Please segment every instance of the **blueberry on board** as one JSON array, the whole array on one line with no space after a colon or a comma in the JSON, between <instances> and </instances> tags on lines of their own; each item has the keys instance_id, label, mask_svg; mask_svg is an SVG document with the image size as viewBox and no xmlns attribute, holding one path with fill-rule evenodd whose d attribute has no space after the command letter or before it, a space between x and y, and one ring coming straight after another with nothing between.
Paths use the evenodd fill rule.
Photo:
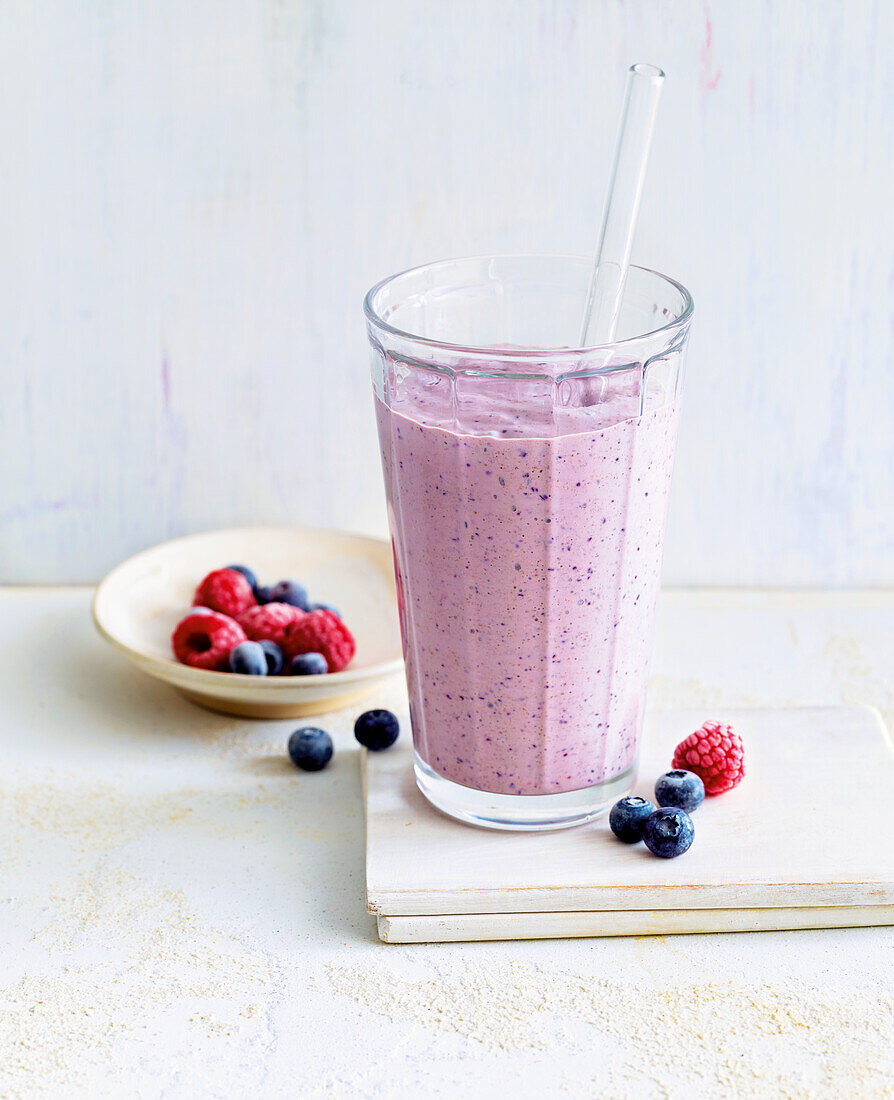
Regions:
<instances>
[{"instance_id":1,"label":"blueberry on board","mask_svg":"<svg viewBox=\"0 0 894 1100\"><path fill-rule=\"evenodd\" d=\"M659 806L675 807L690 813L701 805L705 797L705 790L703 780L695 773L685 770L673 770L659 777L655 785L655 798Z\"/></svg>"},{"instance_id":2,"label":"blueberry on board","mask_svg":"<svg viewBox=\"0 0 894 1100\"><path fill-rule=\"evenodd\" d=\"M309 611L320 610L327 611L339 618L341 618L340 613L336 607L328 603L322 602L317 602L310 605Z\"/></svg>"},{"instance_id":3,"label":"blueberry on board","mask_svg":"<svg viewBox=\"0 0 894 1100\"><path fill-rule=\"evenodd\" d=\"M269 602L276 602L288 604L299 608L304 611L308 611L309 605L307 591L298 581L288 579L280 581L269 590Z\"/></svg>"},{"instance_id":4,"label":"blueberry on board","mask_svg":"<svg viewBox=\"0 0 894 1100\"><path fill-rule=\"evenodd\" d=\"M229 653L229 667L231 672L247 675L258 676L264 676L268 674L267 658L261 644L251 641L247 641L236 645Z\"/></svg>"},{"instance_id":5,"label":"blueberry on board","mask_svg":"<svg viewBox=\"0 0 894 1100\"><path fill-rule=\"evenodd\" d=\"M259 605L265 605L271 602L270 591L271 593L271 586L266 586L258 585L254 590L255 597Z\"/></svg>"},{"instance_id":6,"label":"blueberry on board","mask_svg":"<svg viewBox=\"0 0 894 1100\"><path fill-rule=\"evenodd\" d=\"M626 843L637 843L642 839L643 827L646 820L656 809L655 805L651 802L638 796L629 796L619 800L611 809L609 817L610 828L617 838Z\"/></svg>"},{"instance_id":7,"label":"blueberry on board","mask_svg":"<svg viewBox=\"0 0 894 1100\"><path fill-rule=\"evenodd\" d=\"M691 819L685 811L674 807L664 807L658 809L647 818L643 830L643 839L647 847L654 855L666 858L673 858L686 852L692 844L694 836L694 827Z\"/></svg>"},{"instance_id":8,"label":"blueberry on board","mask_svg":"<svg viewBox=\"0 0 894 1100\"><path fill-rule=\"evenodd\" d=\"M288 742L288 752L291 759L296 766L306 771L319 771L327 765L333 754L333 745L331 737L323 730L313 727L306 727L295 730L290 736Z\"/></svg>"},{"instance_id":9,"label":"blueberry on board","mask_svg":"<svg viewBox=\"0 0 894 1100\"><path fill-rule=\"evenodd\" d=\"M316 651L297 655L293 658L290 665L289 674L295 676L320 675L328 672L328 665L325 657Z\"/></svg>"},{"instance_id":10,"label":"blueberry on board","mask_svg":"<svg viewBox=\"0 0 894 1100\"><path fill-rule=\"evenodd\" d=\"M277 675L282 671L284 664L284 655L279 645L272 641L268 640L263 640L259 643L264 652L267 664L267 674L272 676Z\"/></svg>"},{"instance_id":11,"label":"blueberry on board","mask_svg":"<svg viewBox=\"0 0 894 1100\"><path fill-rule=\"evenodd\" d=\"M244 577L251 587L253 591L257 589L258 583L255 573L247 566L239 564L232 564L225 567L226 568L239 573Z\"/></svg>"},{"instance_id":12,"label":"blueberry on board","mask_svg":"<svg viewBox=\"0 0 894 1100\"><path fill-rule=\"evenodd\" d=\"M356 740L363 746L372 751L380 751L388 748L397 740L399 733L399 722L393 713L384 709L374 709L364 713L355 721L354 732Z\"/></svg>"}]
</instances>

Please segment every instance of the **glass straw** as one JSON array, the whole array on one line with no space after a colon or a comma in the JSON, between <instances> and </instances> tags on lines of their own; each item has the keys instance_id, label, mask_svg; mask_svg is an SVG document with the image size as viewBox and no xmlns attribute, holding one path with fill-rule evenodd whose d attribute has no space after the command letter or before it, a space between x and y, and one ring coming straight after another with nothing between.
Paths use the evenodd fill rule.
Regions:
<instances>
[{"instance_id":1,"label":"glass straw","mask_svg":"<svg viewBox=\"0 0 894 1100\"><path fill-rule=\"evenodd\" d=\"M629 67L613 167L603 214L599 242L589 288L579 341L581 347L610 343L614 338L624 290L656 113L665 75L657 66L638 63Z\"/></svg>"}]
</instances>

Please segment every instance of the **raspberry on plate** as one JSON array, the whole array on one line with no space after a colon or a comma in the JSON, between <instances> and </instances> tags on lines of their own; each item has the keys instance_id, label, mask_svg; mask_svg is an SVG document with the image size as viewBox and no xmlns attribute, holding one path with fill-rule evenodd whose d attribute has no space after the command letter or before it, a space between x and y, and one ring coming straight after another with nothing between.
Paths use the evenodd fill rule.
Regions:
<instances>
[{"instance_id":1,"label":"raspberry on plate","mask_svg":"<svg viewBox=\"0 0 894 1100\"><path fill-rule=\"evenodd\" d=\"M255 641L271 641L275 643L284 650L285 631L288 625L304 617L304 613L298 608L287 604L275 602L251 607L238 616L238 621L249 639Z\"/></svg>"},{"instance_id":2,"label":"raspberry on plate","mask_svg":"<svg viewBox=\"0 0 894 1100\"><path fill-rule=\"evenodd\" d=\"M253 570L249 567L241 564L229 564L226 568L242 574L250 585L252 590L256 592L258 585L257 577Z\"/></svg>"},{"instance_id":3,"label":"raspberry on plate","mask_svg":"<svg viewBox=\"0 0 894 1100\"><path fill-rule=\"evenodd\" d=\"M176 626L171 639L173 651L177 660L189 666L208 670L227 671L229 667L229 654L233 648L246 640L245 632L236 621L220 612L204 609L190 613Z\"/></svg>"},{"instance_id":4,"label":"raspberry on plate","mask_svg":"<svg viewBox=\"0 0 894 1100\"><path fill-rule=\"evenodd\" d=\"M678 745L673 755L673 768L692 771L702 779L707 795L715 795L726 792L740 783L745 774L744 749L741 738L731 726L719 722L707 721Z\"/></svg>"},{"instance_id":5,"label":"raspberry on plate","mask_svg":"<svg viewBox=\"0 0 894 1100\"><path fill-rule=\"evenodd\" d=\"M205 606L235 619L248 608L257 603L251 586L243 574L229 568L214 570L204 578L196 590L193 602L193 606Z\"/></svg>"},{"instance_id":6,"label":"raspberry on plate","mask_svg":"<svg viewBox=\"0 0 894 1100\"><path fill-rule=\"evenodd\" d=\"M310 605L311 606L307 609L311 611L318 610L323 610L328 611L336 616L336 617L341 618L341 614L339 610L331 604L323 602L318 602Z\"/></svg>"},{"instance_id":7,"label":"raspberry on plate","mask_svg":"<svg viewBox=\"0 0 894 1100\"><path fill-rule=\"evenodd\" d=\"M353 657L356 649L356 644L352 634L342 621L329 611L317 610L302 615L295 621L286 626L284 643L287 665L299 654L315 652L324 655L330 673L343 670Z\"/></svg>"}]
</instances>

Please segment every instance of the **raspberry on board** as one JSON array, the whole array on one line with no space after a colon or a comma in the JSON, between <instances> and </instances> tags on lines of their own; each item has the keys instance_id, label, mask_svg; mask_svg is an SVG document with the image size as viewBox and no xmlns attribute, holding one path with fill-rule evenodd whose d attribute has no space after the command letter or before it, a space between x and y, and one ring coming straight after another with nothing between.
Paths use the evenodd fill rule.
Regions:
<instances>
[{"instance_id":1,"label":"raspberry on board","mask_svg":"<svg viewBox=\"0 0 894 1100\"><path fill-rule=\"evenodd\" d=\"M304 617L304 613L298 608L287 604L275 602L249 608L238 616L237 620L251 641L273 641L283 650L286 626Z\"/></svg>"},{"instance_id":2,"label":"raspberry on board","mask_svg":"<svg viewBox=\"0 0 894 1100\"><path fill-rule=\"evenodd\" d=\"M229 568L214 570L204 578L196 590L192 605L207 607L231 617L236 618L248 608L257 604L251 585L241 573Z\"/></svg>"},{"instance_id":3,"label":"raspberry on board","mask_svg":"<svg viewBox=\"0 0 894 1100\"><path fill-rule=\"evenodd\" d=\"M204 609L189 613L177 626L172 635L172 649L177 660L192 667L220 671L229 671L229 654L233 648L246 640L245 632L236 621L220 612Z\"/></svg>"},{"instance_id":4,"label":"raspberry on board","mask_svg":"<svg viewBox=\"0 0 894 1100\"><path fill-rule=\"evenodd\" d=\"M688 770L699 776L703 781L707 795L716 795L730 790L739 784L745 775L744 746L738 733L729 725L713 721L707 721L697 730L691 734L676 747L673 758L673 768Z\"/></svg>"},{"instance_id":5,"label":"raspberry on board","mask_svg":"<svg viewBox=\"0 0 894 1100\"><path fill-rule=\"evenodd\" d=\"M355 640L349 629L337 616L326 610L316 610L303 615L297 620L289 624L285 629L284 650L288 667L294 657L300 654L315 652L324 655L330 673L340 671L345 668L354 655L356 648Z\"/></svg>"}]
</instances>

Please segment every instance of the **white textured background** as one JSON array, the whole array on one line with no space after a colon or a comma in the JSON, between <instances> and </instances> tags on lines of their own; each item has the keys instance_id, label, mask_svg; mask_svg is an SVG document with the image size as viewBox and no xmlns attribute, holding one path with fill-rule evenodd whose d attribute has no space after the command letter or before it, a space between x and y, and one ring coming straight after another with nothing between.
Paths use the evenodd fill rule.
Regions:
<instances>
[{"instance_id":1,"label":"white textured background","mask_svg":"<svg viewBox=\"0 0 894 1100\"><path fill-rule=\"evenodd\" d=\"M788 0L776 3L619 0L282 0L146 0L137 3L7 0L0 9L0 363L0 581L90 580L134 550L180 532L255 521L329 524L379 532L385 527L359 300L369 283L399 268L458 253L592 250L626 65L635 59L662 64L668 74L635 258L683 280L698 303L664 577L673 583L894 584L894 108L894 5L886 0Z\"/></svg>"}]
</instances>

